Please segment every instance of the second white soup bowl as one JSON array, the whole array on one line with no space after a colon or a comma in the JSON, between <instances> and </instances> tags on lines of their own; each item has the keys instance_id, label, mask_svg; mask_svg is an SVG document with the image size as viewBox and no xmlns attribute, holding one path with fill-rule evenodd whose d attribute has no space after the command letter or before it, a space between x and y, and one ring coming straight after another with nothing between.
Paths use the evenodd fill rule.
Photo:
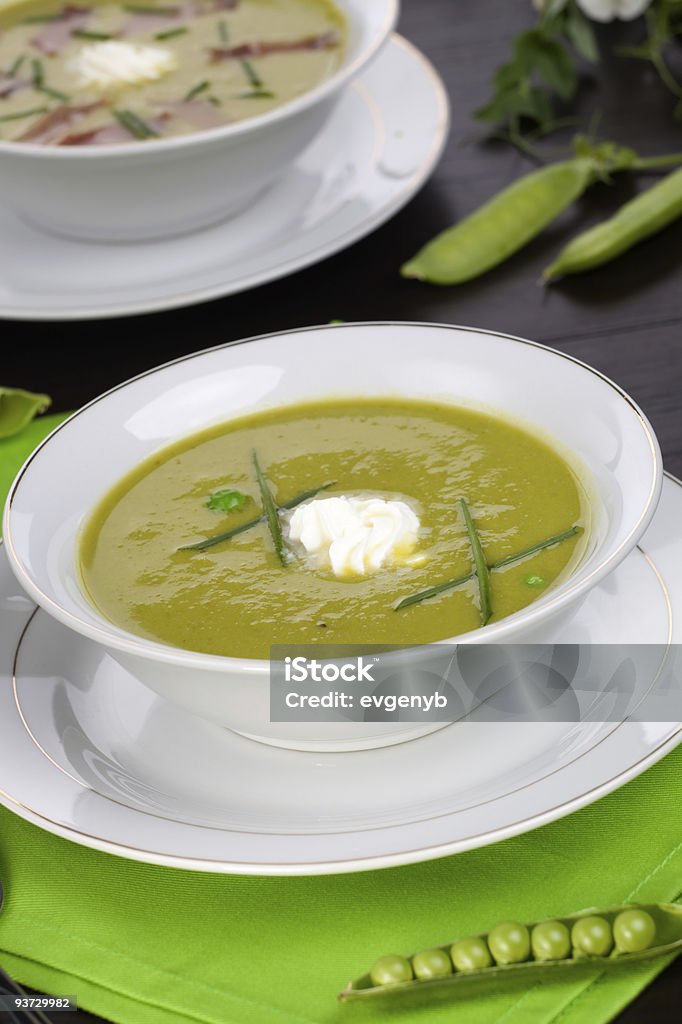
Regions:
<instances>
[{"instance_id":1,"label":"second white soup bowl","mask_svg":"<svg viewBox=\"0 0 682 1024\"><path fill-rule=\"evenodd\" d=\"M249 204L294 162L323 126L346 87L381 50L397 19L399 0L336 0L348 22L347 51L341 68L322 84L268 113L222 127L166 139L101 146L62 147L0 141L0 184L4 201L37 226L63 235L100 241L146 240L191 231L217 222Z\"/></svg>"}]
</instances>

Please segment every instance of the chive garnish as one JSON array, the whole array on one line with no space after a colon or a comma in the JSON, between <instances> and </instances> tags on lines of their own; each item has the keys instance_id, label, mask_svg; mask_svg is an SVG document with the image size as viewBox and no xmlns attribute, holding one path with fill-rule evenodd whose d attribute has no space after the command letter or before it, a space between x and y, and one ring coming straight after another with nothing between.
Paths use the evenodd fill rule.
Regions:
<instances>
[{"instance_id":1,"label":"chive garnish","mask_svg":"<svg viewBox=\"0 0 682 1024\"><path fill-rule=\"evenodd\" d=\"M186 102L192 100L198 95L210 88L211 83L207 80L203 80L191 88L184 97L183 101Z\"/></svg>"},{"instance_id":2,"label":"chive garnish","mask_svg":"<svg viewBox=\"0 0 682 1024\"><path fill-rule=\"evenodd\" d=\"M182 546L177 550L184 551L205 550L227 541L240 534L249 530L265 521L266 516L262 515L229 530L201 541L194 544ZM298 494L294 498L280 506L281 509L290 510L294 508L334 485L337 481L331 481L322 485Z\"/></svg>"},{"instance_id":3,"label":"chive garnish","mask_svg":"<svg viewBox=\"0 0 682 1024\"><path fill-rule=\"evenodd\" d=\"M33 58L31 62L32 74L32 81L34 88L39 89L44 85L44 69L41 61Z\"/></svg>"},{"instance_id":4,"label":"chive garnish","mask_svg":"<svg viewBox=\"0 0 682 1024\"><path fill-rule=\"evenodd\" d=\"M25 55L20 55L14 62L8 72L8 77L12 78L16 76L26 58Z\"/></svg>"},{"instance_id":5,"label":"chive garnish","mask_svg":"<svg viewBox=\"0 0 682 1024\"><path fill-rule=\"evenodd\" d=\"M245 59L241 59L240 63L248 79L251 86L255 89L263 87L264 83L251 63L251 62Z\"/></svg>"},{"instance_id":6,"label":"chive garnish","mask_svg":"<svg viewBox=\"0 0 682 1024\"><path fill-rule=\"evenodd\" d=\"M472 517L466 500L461 498L460 503L466 526L472 551L479 592L481 623L485 627L492 614L489 572L480 538Z\"/></svg>"},{"instance_id":7,"label":"chive garnish","mask_svg":"<svg viewBox=\"0 0 682 1024\"><path fill-rule=\"evenodd\" d=\"M229 32L227 24L224 20L220 20L217 25L217 29L219 38L222 43L227 44L229 41Z\"/></svg>"},{"instance_id":8,"label":"chive garnish","mask_svg":"<svg viewBox=\"0 0 682 1024\"><path fill-rule=\"evenodd\" d=\"M174 16L180 12L178 6L158 6L130 4L123 5L125 10L131 13L147 15Z\"/></svg>"},{"instance_id":9,"label":"chive garnish","mask_svg":"<svg viewBox=\"0 0 682 1024\"><path fill-rule=\"evenodd\" d=\"M69 101L70 96L59 90L50 87L46 85L42 85L37 87L36 86L37 91L65 103Z\"/></svg>"},{"instance_id":10,"label":"chive garnish","mask_svg":"<svg viewBox=\"0 0 682 1024\"><path fill-rule=\"evenodd\" d=\"M37 15L22 19L21 24L38 24L56 21L60 20L62 16L60 12L59 14L45 15Z\"/></svg>"},{"instance_id":11,"label":"chive garnish","mask_svg":"<svg viewBox=\"0 0 682 1024\"><path fill-rule=\"evenodd\" d=\"M279 512L261 468L255 449L252 453L252 459L265 515L277 556L281 565L286 568L286 559Z\"/></svg>"},{"instance_id":12,"label":"chive garnish","mask_svg":"<svg viewBox=\"0 0 682 1024\"><path fill-rule=\"evenodd\" d=\"M269 98L275 98L275 94L266 90L254 90L252 91L246 92L239 94L237 98L244 99Z\"/></svg>"},{"instance_id":13,"label":"chive garnish","mask_svg":"<svg viewBox=\"0 0 682 1024\"><path fill-rule=\"evenodd\" d=\"M113 110L114 115L122 126L126 128L133 136L139 139L145 139L153 137L158 137L158 133L140 117L130 110Z\"/></svg>"},{"instance_id":14,"label":"chive garnish","mask_svg":"<svg viewBox=\"0 0 682 1024\"><path fill-rule=\"evenodd\" d=\"M328 489L336 484L336 481L330 481L322 485L300 493L294 498L280 506L282 509L291 510L299 505L312 498L322 491Z\"/></svg>"},{"instance_id":15,"label":"chive garnish","mask_svg":"<svg viewBox=\"0 0 682 1024\"><path fill-rule=\"evenodd\" d=\"M81 29L74 29L71 33L72 37L81 39L97 41L106 41L115 37L111 34Z\"/></svg>"},{"instance_id":16,"label":"chive garnish","mask_svg":"<svg viewBox=\"0 0 682 1024\"><path fill-rule=\"evenodd\" d=\"M578 525L571 528L510 556L488 565L489 571L495 571L519 562L555 545L582 533L584 529ZM402 599L393 609L397 611L433 597L468 582L474 578L475 572L470 572L465 575L448 580Z\"/></svg>"},{"instance_id":17,"label":"chive garnish","mask_svg":"<svg viewBox=\"0 0 682 1024\"><path fill-rule=\"evenodd\" d=\"M22 111L0 116L0 122L8 122L47 112L48 108L49 107L44 106L40 107L36 107Z\"/></svg>"},{"instance_id":18,"label":"chive garnish","mask_svg":"<svg viewBox=\"0 0 682 1024\"><path fill-rule=\"evenodd\" d=\"M154 35L154 39L158 41L167 40L182 35L187 34L189 30L185 27L179 27L177 28L160 32Z\"/></svg>"},{"instance_id":19,"label":"chive garnish","mask_svg":"<svg viewBox=\"0 0 682 1024\"><path fill-rule=\"evenodd\" d=\"M45 84L44 75L44 68L42 62L36 59L32 59L31 63L32 71L32 82L34 89L62 102L67 102L70 97L66 94Z\"/></svg>"},{"instance_id":20,"label":"chive garnish","mask_svg":"<svg viewBox=\"0 0 682 1024\"><path fill-rule=\"evenodd\" d=\"M511 555L490 565L489 568L493 570L497 570L516 563L524 558L529 557L545 549L555 545L582 533L584 528L578 526L574 526L569 529L546 540L540 542L514 555Z\"/></svg>"}]
</instances>

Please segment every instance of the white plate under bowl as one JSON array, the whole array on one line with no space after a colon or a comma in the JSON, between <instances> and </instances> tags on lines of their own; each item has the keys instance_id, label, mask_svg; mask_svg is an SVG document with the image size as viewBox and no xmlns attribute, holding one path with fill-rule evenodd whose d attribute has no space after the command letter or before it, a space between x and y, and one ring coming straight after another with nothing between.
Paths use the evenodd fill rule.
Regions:
<instances>
[{"instance_id":1,"label":"white plate under bowl","mask_svg":"<svg viewBox=\"0 0 682 1024\"><path fill-rule=\"evenodd\" d=\"M208 230L153 242L125 244L81 242L50 235L21 221L12 210L0 204L0 317L24 320L62 320L112 317L175 308L239 292L286 275L334 254L381 225L418 191L435 166L447 137L449 118L448 99L441 81L429 61L405 39L394 34L378 58L347 90L322 132L287 174L242 213Z\"/></svg>"},{"instance_id":2,"label":"white plate under bowl","mask_svg":"<svg viewBox=\"0 0 682 1024\"><path fill-rule=\"evenodd\" d=\"M482 846L557 819L623 785L675 747L682 738L682 725L673 722L458 723L424 738L389 748L338 754L287 751L256 743L191 716L159 698L125 672L97 645L74 634L39 610L19 590L0 547L0 802L36 825L84 845L139 860L190 869L247 874L316 874L362 870L416 862ZM656 515L640 546L589 596L562 638L566 642L663 644L682 641L682 485L668 476Z\"/></svg>"}]
</instances>

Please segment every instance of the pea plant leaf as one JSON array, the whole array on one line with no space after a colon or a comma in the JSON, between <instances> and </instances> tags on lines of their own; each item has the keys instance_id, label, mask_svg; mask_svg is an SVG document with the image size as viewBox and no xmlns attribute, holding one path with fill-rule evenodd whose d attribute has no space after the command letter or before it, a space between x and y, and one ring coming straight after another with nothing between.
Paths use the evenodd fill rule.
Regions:
<instances>
[{"instance_id":1,"label":"pea plant leaf","mask_svg":"<svg viewBox=\"0 0 682 1024\"><path fill-rule=\"evenodd\" d=\"M0 439L7 438L19 433L39 414L45 411L51 405L51 399L48 395L32 393L28 391L0 386Z\"/></svg>"},{"instance_id":2,"label":"pea plant leaf","mask_svg":"<svg viewBox=\"0 0 682 1024\"><path fill-rule=\"evenodd\" d=\"M229 513L241 510L249 500L247 496L241 492L235 489L225 488L212 493L206 503L206 508L223 513Z\"/></svg>"},{"instance_id":3,"label":"pea plant leaf","mask_svg":"<svg viewBox=\"0 0 682 1024\"><path fill-rule=\"evenodd\" d=\"M520 122L526 120L534 124L540 134L546 134L556 126L555 101L569 102L576 94L579 80L576 62L579 57L594 64L600 59L593 27L574 0L544 0L539 20L536 26L518 35L514 41L511 59L497 69L493 79L493 91L490 100L473 114L479 120L508 129L507 137L518 142L520 135Z\"/></svg>"},{"instance_id":4,"label":"pea plant leaf","mask_svg":"<svg viewBox=\"0 0 682 1024\"><path fill-rule=\"evenodd\" d=\"M599 60L599 51L594 30L591 23L576 4L572 4L568 9L565 24L566 34L572 45L578 54L591 63L596 64Z\"/></svg>"},{"instance_id":5,"label":"pea plant leaf","mask_svg":"<svg viewBox=\"0 0 682 1024\"><path fill-rule=\"evenodd\" d=\"M568 100L574 95L577 85L577 78L570 54L563 45L539 28L525 33L518 37L515 48L517 62L526 69L530 76L535 72L549 86L554 88L562 99Z\"/></svg>"}]
</instances>

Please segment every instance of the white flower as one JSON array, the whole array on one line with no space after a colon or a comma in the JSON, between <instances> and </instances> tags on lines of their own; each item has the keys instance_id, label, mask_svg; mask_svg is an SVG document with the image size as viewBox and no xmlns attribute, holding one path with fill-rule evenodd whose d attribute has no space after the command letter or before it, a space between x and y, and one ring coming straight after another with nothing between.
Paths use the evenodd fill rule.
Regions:
<instances>
[{"instance_id":1,"label":"white flower","mask_svg":"<svg viewBox=\"0 0 682 1024\"><path fill-rule=\"evenodd\" d=\"M577 0L578 5L587 16L598 22L608 22L615 19L626 20L632 20L640 16L653 0Z\"/></svg>"}]
</instances>

